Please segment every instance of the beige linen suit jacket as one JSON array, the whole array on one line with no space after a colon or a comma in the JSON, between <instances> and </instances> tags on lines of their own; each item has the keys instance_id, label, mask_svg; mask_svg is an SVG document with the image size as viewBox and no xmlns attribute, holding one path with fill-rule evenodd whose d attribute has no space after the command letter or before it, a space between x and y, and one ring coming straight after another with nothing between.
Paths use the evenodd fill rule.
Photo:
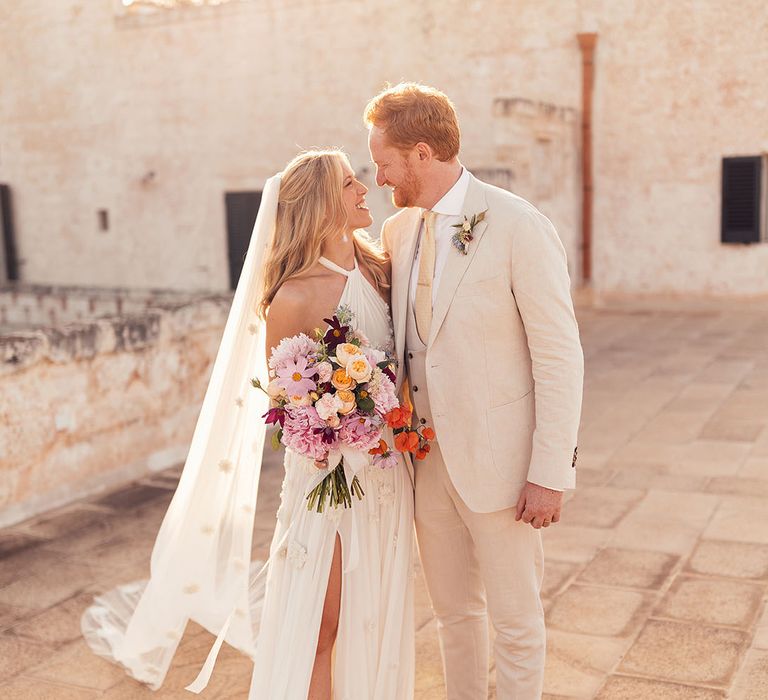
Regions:
<instances>
[{"instance_id":1,"label":"beige linen suit jacket","mask_svg":"<svg viewBox=\"0 0 768 700\"><path fill-rule=\"evenodd\" d=\"M575 487L575 452L582 400L583 356L571 298L565 251L551 222L525 199L471 177L462 213L468 218L485 211L485 220L476 225L466 256L452 246L440 279L426 354L427 388L434 427L447 470L459 494L474 512L491 512L514 506L526 481L559 490ZM409 207L400 211L382 224L382 245L392 258L392 307L398 365L403 368L410 279L423 210ZM401 386L403 371L397 372Z\"/></svg>"}]
</instances>

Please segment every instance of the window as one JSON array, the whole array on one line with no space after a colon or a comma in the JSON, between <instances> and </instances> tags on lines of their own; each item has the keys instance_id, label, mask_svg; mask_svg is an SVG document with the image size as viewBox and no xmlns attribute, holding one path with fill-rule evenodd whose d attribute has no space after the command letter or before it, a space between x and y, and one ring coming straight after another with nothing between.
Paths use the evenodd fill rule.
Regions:
<instances>
[{"instance_id":1,"label":"window","mask_svg":"<svg viewBox=\"0 0 768 700\"><path fill-rule=\"evenodd\" d=\"M766 221L768 173L767 160L766 156L750 156L746 157L723 157L722 166L721 239L722 243L755 243L766 240L768 236Z\"/></svg>"},{"instance_id":2,"label":"window","mask_svg":"<svg viewBox=\"0 0 768 700\"><path fill-rule=\"evenodd\" d=\"M241 273L255 221L261 201L262 191L257 191L225 192L225 199L230 289L235 290Z\"/></svg>"}]
</instances>

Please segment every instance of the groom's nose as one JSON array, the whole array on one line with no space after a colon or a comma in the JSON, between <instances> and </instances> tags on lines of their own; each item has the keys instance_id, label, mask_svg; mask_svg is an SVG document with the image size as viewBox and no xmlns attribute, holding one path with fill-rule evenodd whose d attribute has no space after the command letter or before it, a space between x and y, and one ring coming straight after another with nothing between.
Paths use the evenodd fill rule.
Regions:
<instances>
[{"instance_id":1,"label":"groom's nose","mask_svg":"<svg viewBox=\"0 0 768 700\"><path fill-rule=\"evenodd\" d=\"M378 167L377 166L376 173L376 182L377 186L382 187L385 185L386 181Z\"/></svg>"}]
</instances>

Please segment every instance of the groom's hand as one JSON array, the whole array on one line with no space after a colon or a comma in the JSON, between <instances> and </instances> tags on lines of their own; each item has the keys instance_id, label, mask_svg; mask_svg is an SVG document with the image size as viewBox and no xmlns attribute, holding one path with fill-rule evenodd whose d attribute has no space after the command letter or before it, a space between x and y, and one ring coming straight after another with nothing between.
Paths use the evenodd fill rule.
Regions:
<instances>
[{"instance_id":1,"label":"groom's hand","mask_svg":"<svg viewBox=\"0 0 768 700\"><path fill-rule=\"evenodd\" d=\"M544 487L527 481L517 502L515 519L531 524L535 528L547 527L552 523L558 522L560 518L563 496L562 492Z\"/></svg>"}]
</instances>

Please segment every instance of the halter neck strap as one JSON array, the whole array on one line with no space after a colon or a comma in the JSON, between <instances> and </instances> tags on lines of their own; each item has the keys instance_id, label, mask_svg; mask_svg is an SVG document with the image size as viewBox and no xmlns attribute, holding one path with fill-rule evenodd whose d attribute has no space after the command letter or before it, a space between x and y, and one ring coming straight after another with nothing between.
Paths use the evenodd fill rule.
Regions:
<instances>
[{"instance_id":1,"label":"halter neck strap","mask_svg":"<svg viewBox=\"0 0 768 700\"><path fill-rule=\"evenodd\" d=\"M347 270L343 268L335 263L324 257L320 257L318 261L322 265L326 268L348 277L354 272L358 270L358 265L356 257L354 263L354 268L351 270Z\"/></svg>"}]
</instances>

